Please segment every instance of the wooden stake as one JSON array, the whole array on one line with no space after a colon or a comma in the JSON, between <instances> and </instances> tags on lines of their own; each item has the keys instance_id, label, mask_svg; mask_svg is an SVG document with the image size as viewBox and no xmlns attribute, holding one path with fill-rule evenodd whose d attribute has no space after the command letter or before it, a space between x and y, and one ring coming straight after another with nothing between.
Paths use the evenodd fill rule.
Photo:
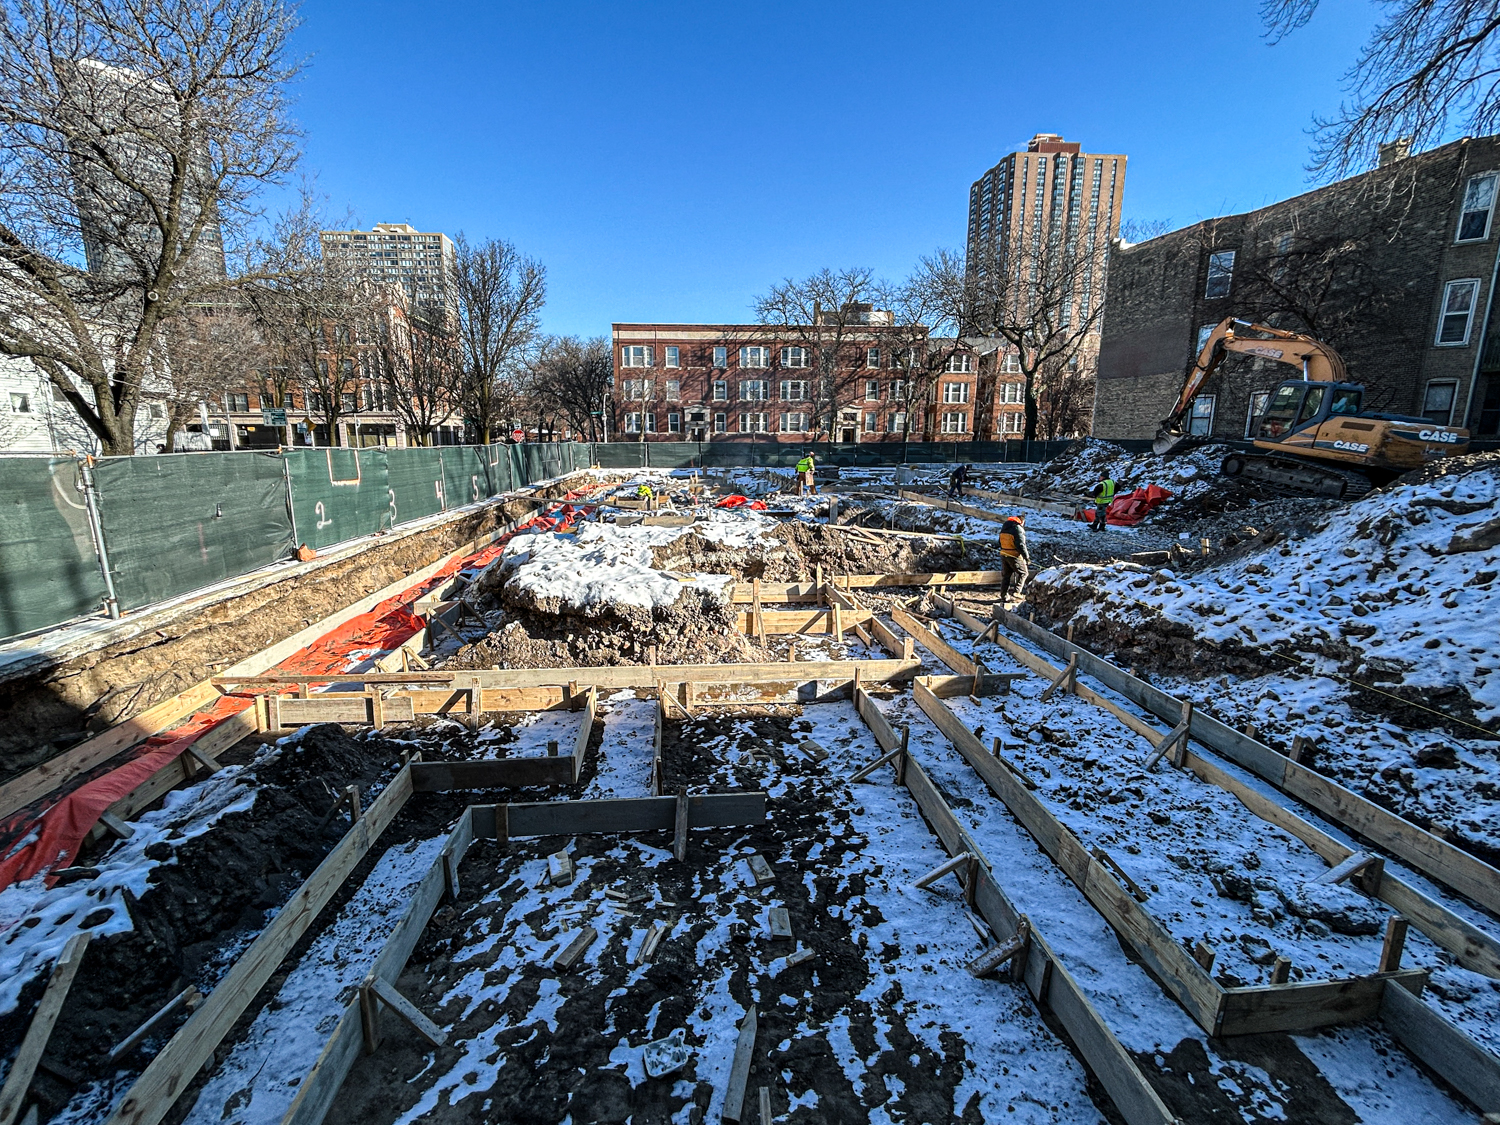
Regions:
<instances>
[{"instance_id":1,"label":"wooden stake","mask_svg":"<svg viewBox=\"0 0 1500 1125\"><path fill-rule=\"evenodd\" d=\"M724 1119L738 1123L742 1121L744 1106L757 1031L757 1009L752 1003L742 1021L730 1072L722 1115Z\"/></svg>"},{"instance_id":2,"label":"wooden stake","mask_svg":"<svg viewBox=\"0 0 1500 1125\"><path fill-rule=\"evenodd\" d=\"M1288 957L1278 956L1274 964L1271 975L1270 983L1275 985L1288 983L1292 962Z\"/></svg>"},{"instance_id":3,"label":"wooden stake","mask_svg":"<svg viewBox=\"0 0 1500 1125\"><path fill-rule=\"evenodd\" d=\"M350 810L351 824L357 822L362 815L362 809L359 789L358 785L351 784L345 788L346 799Z\"/></svg>"},{"instance_id":4,"label":"wooden stake","mask_svg":"<svg viewBox=\"0 0 1500 1125\"><path fill-rule=\"evenodd\" d=\"M849 783L855 783L863 780L873 773L880 767L896 759L904 753L903 749L899 747L885 753L878 758L862 767L848 778Z\"/></svg>"},{"instance_id":5,"label":"wooden stake","mask_svg":"<svg viewBox=\"0 0 1500 1125\"><path fill-rule=\"evenodd\" d=\"M1066 641L1071 644L1073 641L1075 623L1070 620L1067 626L1066 635Z\"/></svg>"},{"instance_id":6,"label":"wooden stake","mask_svg":"<svg viewBox=\"0 0 1500 1125\"><path fill-rule=\"evenodd\" d=\"M675 824L674 856L678 862L685 862L687 853L689 822L689 802L686 787L679 787L677 796Z\"/></svg>"},{"instance_id":7,"label":"wooden stake","mask_svg":"<svg viewBox=\"0 0 1500 1125\"><path fill-rule=\"evenodd\" d=\"M912 885L914 889L924 889L945 875L969 864L974 858L973 854L966 851L957 854L926 874L918 878Z\"/></svg>"},{"instance_id":8,"label":"wooden stake","mask_svg":"<svg viewBox=\"0 0 1500 1125\"><path fill-rule=\"evenodd\" d=\"M1062 686L1065 691L1072 691L1076 688L1077 666L1077 652L1070 654L1068 664L1049 685L1043 692L1040 698L1043 702L1048 701L1058 688Z\"/></svg>"},{"instance_id":9,"label":"wooden stake","mask_svg":"<svg viewBox=\"0 0 1500 1125\"><path fill-rule=\"evenodd\" d=\"M1291 751L1287 756L1292 762L1300 764L1304 756L1312 747L1312 742L1303 735L1299 734L1294 737Z\"/></svg>"},{"instance_id":10,"label":"wooden stake","mask_svg":"<svg viewBox=\"0 0 1500 1125\"><path fill-rule=\"evenodd\" d=\"M1029 941L1029 921L1023 917L1016 932L1010 939L992 946L983 952L967 966L967 971L976 978L981 978L998 970L1001 966L1018 958L1024 961L1024 955Z\"/></svg>"},{"instance_id":11,"label":"wooden stake","mask_svg":"<svg viewBox=\"0 0 1500 1125\"><path fill-rule=\"evenodd\" d=\"M106 1061L111 1064L128 1054L158 1026L180 1007L186 1003L190 1010L203 1000L203 994L195 987L189 986L170 1000L161 1008L107 1053Z\"/></svg>"},{"instance_id":12,"label":"wooden stake","mask_svg":"<svg viewBox=\"0 0 1500 1125\"><path fill-rule=\"evenodd\" d=\"M771 1099L769 1087L761 1086L759 1090L760 1125L770 1125L772 1120Z\"/></svg>"},{"instance_id":13,"label":"wooden stake","mask_svg":"<svg viewBox=\"0 0 1500 1125\"><path fill-rule=\"evenodd\" d=\"M1193 955L1198 964L1207 972L1211 973L1216 957L1216 953L1213 946L1202 940L1198 940L1194 946Z\"/></svg>"},{"instance_id":14,"label":"wooden stake","mask_svg":"<svg viewBox=\"0 0 1500 1125\"><path fill-rule=\"evenodd\" d=\"M908 754L910 728L907 724L902 726L901 733L900 753L896 760L896 781L898 785L905 785Z\"/></svg>"},{"instance_id":15,"label":"wooden stake","mask_svg":"<svg viewBox=\"0 0 1500 1125\"><path fill-rule=\"evenodd\" d=\"M359 1002L364 1050L366 1054L372 1054L378 1049L381 1040L379 1023L380 1017L380 1003L378 994L369 987L374 975L370 974L361 985L359 991Z\"/></svg>"},{"instance_id":16,"label":"wooden stake","mask_svg":"<svg viewBox=\"0 0 1500 1125\"><path fill-rule=\"evenodd\" d=\"M1397 972L1400 968L1405 939L1409 924L1407 918L1397 915L1388 920L1377 972L1384 973Z\"/></svg>"},{"instance_id":17,"label":"wooden stake","mask_svg":"<svg viewBox=\"0 0 1500 1125\"><path fill-rule=\"evenodd\" d=\"M446 1035L426 1016L391 984L372 973L361 987L361 1011L364 1012L364 993L372 993L379 1003L387 1007L434 1047L442 1047L446 1042ZM376 1017L378 1020L379 1008L376 1004Z\"/></svg>"}]
</instances>

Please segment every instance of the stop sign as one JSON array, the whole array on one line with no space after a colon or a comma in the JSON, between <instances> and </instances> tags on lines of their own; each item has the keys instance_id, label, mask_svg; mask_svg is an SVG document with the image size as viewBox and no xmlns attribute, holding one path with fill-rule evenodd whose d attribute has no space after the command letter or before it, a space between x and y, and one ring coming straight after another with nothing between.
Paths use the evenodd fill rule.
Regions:
<instances>
[{"instance_id":1,"label":"stop sign","mask_svg":"<svg viewBox=\"0 0 1500 1125\"><path fill-rule=\"evenodd\" d=\"M525 436L524 430L518 427L512 431L512 440L517 443L522 442Z\"/></svg>"}]
</instances>

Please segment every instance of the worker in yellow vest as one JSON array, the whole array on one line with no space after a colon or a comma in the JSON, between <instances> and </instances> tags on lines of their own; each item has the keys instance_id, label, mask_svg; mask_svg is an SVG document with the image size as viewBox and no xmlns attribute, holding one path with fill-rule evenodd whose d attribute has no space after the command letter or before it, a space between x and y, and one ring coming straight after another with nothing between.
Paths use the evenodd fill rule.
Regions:
<instances>
[{"instance_id":1,"label":"worker in yellow vest","mask_svg":"<svg viewBox=\"0 0 1500 1125\"><path fill-rule=\"evenodd\" d=\"M1116 481L1105 471L1101 476L1093 491L1095 510L1094 518L1091 524L1091 531L1102 532L1107 529L1107 509L1116 496L1117 488Z\"/></svg>"},{"instance_id":2,"label":"worker in yellow vest","mask_svg":"<svg viewBox=\"0 0 1500 1125\"><path fill-rule=\"evenodd\" d=\"M815 462L814 455L809 451L796 463L796 472L798 476L798 495L802 496L810 493L816 496L817 492L814 480Z\"/></svg>"},{"instance_id":3,"label":"worker in yellow vest","mask_svg":"<svg viewBox=\"0 0 1500 1125\"><path fill-rule=\"evenodd\" d=\"M1024 527L1025 513L1018 513L1008 517L1001 525L999 533L999 545L1001 557L1000 603L1002 607L1006 606L1013 588L1016 598L1020 599L1029 571L1029 554Z\"/></svg>"},{"instance_id":4,"label":"worker in yellow vest","mask_svg":"<svg viewBox=\"0 0 1500 1125\"><path fill-rule=\"evenodd\" d=\"M654 492L650 485L646 483L641 483L637 489L637 499L645 501L648 508L653 507Z\"/></svg>"}]
</instances>

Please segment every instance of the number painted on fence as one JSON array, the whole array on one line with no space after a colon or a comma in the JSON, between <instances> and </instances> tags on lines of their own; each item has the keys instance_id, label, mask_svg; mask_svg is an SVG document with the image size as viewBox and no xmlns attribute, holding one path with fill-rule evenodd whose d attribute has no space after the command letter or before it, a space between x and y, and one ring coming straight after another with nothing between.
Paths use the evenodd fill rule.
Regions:
<instances>
[{"instance_id":1,"label":"number painted on fence","mask_svg":"<svg viewBox=\"0 0 1500 1125\"><path fill-rule=\"evenodd\" d=\"M446 504L444 496L443 482L437 479L434 483L436 496L439 502L440 509L446 510Z\"/></svg>"},{"instance_id":2,"label":"number painted on fence","mask_svg":"<svg viewBox=\"0 0 1500 1125\"><path fill-rule=\"evenodd\" d=\"M388 487L387 491L389 499L389 507L391 522L393 527L397 522L398 512L395 490Z\"/></svg>"},{"instance_id":3,"label":"number painted on fence","mask_svg":"<svg viewBox=\"0 0 1500 1125\"><path fill-rule=\"evenodd\" d=\"M320 530L332 524L332 519L327 518L325 506L322 501L318 501L315 505L315 512L318 518L316 525L316 529Z\"/></svg>"},{"instance_id":4,"label":"number painted on fence","mask_svg":"<svg viewBox=\"0 0 1500 1125\"><path fill-rule=\"evenodd\" d=\"M471 475L472 495L472 501L477 502L481 497L477 474Z\"/></svg>"}]
</instances>

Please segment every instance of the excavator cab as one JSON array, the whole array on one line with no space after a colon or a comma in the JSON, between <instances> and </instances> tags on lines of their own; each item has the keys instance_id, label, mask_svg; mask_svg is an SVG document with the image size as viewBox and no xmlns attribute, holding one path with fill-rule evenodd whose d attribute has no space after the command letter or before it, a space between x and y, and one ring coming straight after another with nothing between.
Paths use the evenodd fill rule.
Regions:
<instances>
[{"instance_id":1,"label":"excavator cab","mask_svg":"<svg viewBox=\"0 0 1500 1125\"><path fill-rule=\"evenodd\" d=\"M1362 405L1364 388L1356 384L1332 384L1295 380L1284 382L1278 386L1255 427L1255 437L1262 441L1281 442L1290 434L1316 426L1334 416L1358 416Z\"/></svg>"}]
</instances>

